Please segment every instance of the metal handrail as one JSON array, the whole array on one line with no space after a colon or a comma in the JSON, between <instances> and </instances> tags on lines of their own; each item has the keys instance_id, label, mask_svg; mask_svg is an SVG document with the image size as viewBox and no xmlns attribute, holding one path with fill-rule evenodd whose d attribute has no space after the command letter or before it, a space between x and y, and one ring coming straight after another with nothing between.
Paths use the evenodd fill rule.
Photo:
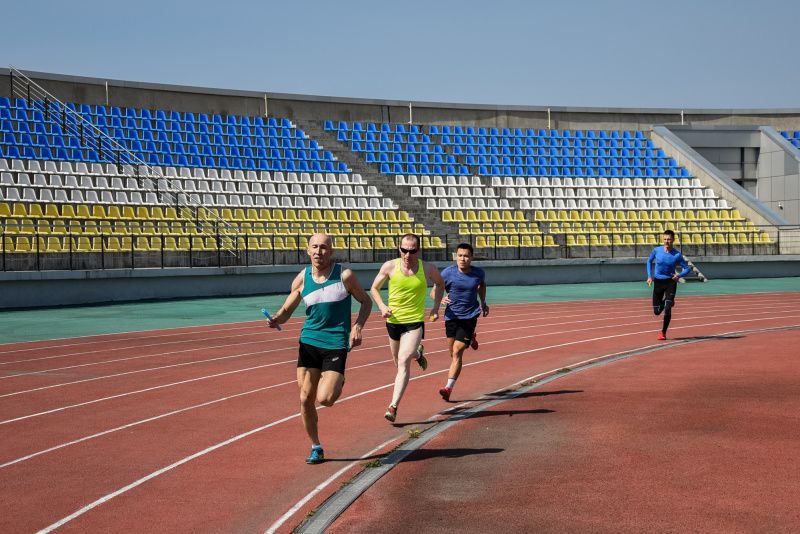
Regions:
<instances>
[{"instance_id":1,"label":"metal handrail","mask_svg":"<svg viewBox=\"0 0 800 534\"><path fill-rule=\"evenodd\" d=\"M103 132L81 114L71 109L16 68L9 64L12 97L25 99L30 109L37 109L48 116L52 113L62 113L62 124L89 150L96 150L100 158L117 165L118 171L131 178L135 178L141 187L156 194L157 198L166 205L174 204L178 214L210 237L218 235L217 227L222 226L227 231L238 234L238 228L220 217L215 211L197 202L175 182L164 175L158 167L152 167L114 139ZM235 240L226 237L221 241L225 249L238 257L238 251ZM158 185L162 179L167 187L162 190ZM210 221L213 226L209 229L203 222ZM16 82L15 77L24 81ZM111 159L105 159L110 153ZM144 167L144 178L141 174Z\"/></svg>"}]
</instances>

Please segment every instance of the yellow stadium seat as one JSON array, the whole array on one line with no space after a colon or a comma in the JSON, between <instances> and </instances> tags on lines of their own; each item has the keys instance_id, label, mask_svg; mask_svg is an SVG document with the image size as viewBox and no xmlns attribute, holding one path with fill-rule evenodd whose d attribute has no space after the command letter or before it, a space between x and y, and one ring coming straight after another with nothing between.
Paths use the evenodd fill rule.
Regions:
<instances>
[{"instance_id":1,"label":"yellow stadium seat","mask_svg":"<svg viewBox=\"0 0 800 534\"><path fill-rule=\"evenodd\" d=\"M490 217L487 211L482 210L478 212L478 220L481 221L489 221Z\"/></svg>"},{"instance_id":2,"label":"yellow stadium seat","mask_svg":"<svg viewBox=\"0 0 800 534\"><path fill-rule=\"evenodd\" d=\"M445 222L453 222L452 212L446 210L442 212L442 221Z\"/></svg>"},{"instance_id":3,"label":"yellow stadium seat","mask_svg":"<svg viewBox=\"0 0 800 534\"><path fill-rule=\"evenodd\" d=\"M60 212L59 214L58 207L54 204L47 204L45 207L45 217L51 219L57 219L61 217Z\"/></svg>"},{"instance_id":4,"label":"yellow stadium seat","mask_svg":"<svg viewBox=\"0 0 800 534\"><path fill-rule=\"evenodd\" d=\"M90 238L86 237L77 237L76 243L75 250L82 252L88 252L92 251L92 247Z\"/></svg>"},{"instance_id":5,"label":"yellow stadium seat","mask_svg":"<svg viewBox=\"0 0 800 534\"><path fill-rule=\"evenodd\" d=\"M32 251L29 238L27 237L17 237L14 249L15 252L28 252Z\"/></svg>"},{"instance_id":6,"label":"yellow stadium seat","mask_svg":"<svg viewBox=\"0 0 800 534\"><path fill-rule=\"evenodd\" d=\"M11 217L12 215L11 209L9 204L5 202L0 202L0 219L3 219Z\"/></svg>"},{"instance_id":7,"label":"yellow stadium seat","mask_svg":"<svg viewBox=\"0 0 800 534\"><path fill-rule=\"evenodd\" d=\"M581 219L579 212L575 210L570 210L568 216L569 220L578 221Z\"/></svg>"},{"instance_id":8,"label":"yellow stadium seat","mask_svg":"<svg viewBox=\"0 0 800 534\"><path fill-rule=\"evenodd\" d=\"M605 245L603 246L611 245L611 242L608 235L606 234L601 234L600 237L600 245Z\"/></svg>"},{"instance_id":9,"label":"yellow stadium seat","mask_svg":"<svg viewBox=\"0 0 800 534\"><path fill-rule=\"evenodd\" d=\"M628 245L633 245L634 243L633 236L630 234L624 234L623 237L623 244Z\"/></svg>"},{"instance_id":10,"label":"yellow stadium seat","mask_svg":"<svg viewBox=\"0 0 800 534\"><path fill-rule=\"evenodd\" d=\"M760 242L764 244L774 244L774 243L767 232L762 232L760 238Z\"/></svg>"},{"instance_id":11,"label":"yellow stadium seat","mask_svg":"<svg viewBox=\"0 0 800 534\"><path fill-rule=\"evenodd\" d=\"M26 205L19 203L15 203L13 206L12 216L16 218L28 218L28 211Z\"/></svg>"},{"instance_id":12,"label":"yellow stadium seat","mask_svg":"<svg viewBox=\"0 0 800 534\"><path fill-rule=\"evenodd\" d=\"M335 237L334 240L334 248L343 249L344 249L348 248L345 239L341 237Z\"/></svg>"},{"instance_id":13,"label":"yellow stadium seat","mask_svg":"<svg viewBox=\"0 0 800 534\"><path fill-rule=\"evenodd\" d=\"M484 236L477 236L476 239L475 244L476 248L486 248L487 246L486 240Z\"/></svg>"},{"instance_id":14,"label":"yellow stadium seat","mask_svg":"<svg viewBox=\"0 0 800 534\"><path fill-rule=\"evenodd\" d=\"M33 204L28 207L28 212L31 218L35 218L37 219L41 218L45 218L45 216L40 205L36 204Z\"/></svg>"},{"instance_id":15,"label":"yellow stadium seat","mask_svg":"<svg viewBox=\"0 0 800 534\"><path fill-rule=\"evenodd\" d=\"M63 250L62 245L61 238L53 236L47 237L45 252L60 252ZM65 249L69 251L69 248Z\"/></svg>"},{"instance_id":16,"label":"yellow stadium seat","mask_svg":"<svg viewBox=\"0 0 800 534\"><path fill-rule=\"evenodd\" d=\"M140 251L145 251L150 250L150 244L148 238L144 237L137 237L135 243L135 250Z\"/></svg>"},{"instance_id":17,"label":"yellow stadium seat","mask_svg":"<svg viewBox=\"0 0 800 534\"><path fill-rule=\"evenodd\" d=\"M453 213L453 217L455 222L462 222L466 221L466 219L463 211L457 211Z\"/></svg>"},{"instance_id":18,"label":"yellow stadium seat","mask_svg":"<svg viewBox=\"0 0 800 534\"><path fill-rule=\"evenodd\" d=\"M567 246L575 246L577 243L574 235L571 234L566 236L566 242Z\"/></svg>"}]
</instances>

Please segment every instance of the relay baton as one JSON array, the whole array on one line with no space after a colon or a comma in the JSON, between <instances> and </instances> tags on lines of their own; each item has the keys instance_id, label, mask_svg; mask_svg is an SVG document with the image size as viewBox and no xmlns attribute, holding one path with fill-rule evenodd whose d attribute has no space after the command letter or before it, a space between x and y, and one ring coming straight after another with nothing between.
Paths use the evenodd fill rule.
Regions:
<instances>
[{"instance_id":1,"label":"relay baton","mask_svg":"<svg viewBox=\"0 0 800 534\"><path fill-rule=\"evenodd\" d=\"M271 322L273 319L265 309L261 309L262 312ZM277 326L276 324L278 331L281 331L281 328L278 324Z\"/></svg>"}]
</instances>

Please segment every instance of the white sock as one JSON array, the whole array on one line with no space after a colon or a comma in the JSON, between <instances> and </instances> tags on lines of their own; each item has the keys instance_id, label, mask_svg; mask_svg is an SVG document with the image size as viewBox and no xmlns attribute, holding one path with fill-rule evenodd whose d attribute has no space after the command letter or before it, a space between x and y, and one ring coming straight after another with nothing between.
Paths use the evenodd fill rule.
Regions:
<instances>
[{"instance_id":1,"label":"white sock","mask_svg":"<svg viewBox=\"0 0 800 534\"><path fill-rule=\"evenodd\" d=\"M455 378L448 378L447 384L446 387L451 389L454 387L456 380Z\"/></svg>"}]
</instances>

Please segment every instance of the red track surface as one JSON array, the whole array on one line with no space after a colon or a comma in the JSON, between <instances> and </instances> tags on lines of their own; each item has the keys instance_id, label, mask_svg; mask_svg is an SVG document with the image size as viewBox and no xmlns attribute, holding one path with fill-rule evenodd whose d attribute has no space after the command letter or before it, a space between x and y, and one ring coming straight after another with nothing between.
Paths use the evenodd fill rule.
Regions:
<instances>
[{"instance_id":1,"label":"red track surface","mask_svg":"<svg viewBox=\"0 0 800 534\"><path fill-rule=\"evenodd\" d=\"M260 322L0 346L0 532L33 532L56 525L62 531L169 532L265 532L309 493L345 467L352 464L282 522L277 531L287 532L359 469L360 458L385 452L407 436L406 429L424 429L427 422L449 406L438 397L449 363L442 323L427 325L426 355L430 361L427 373L412 369L412 380L399 409L397 425L390 425L381 417L390 399L395 369L389 358L385 329L375 315L365 328L365 347L350 354L344 395L334 407L320 410L320 432L328 461L320 466L305 466L309 445L298 416L299 404L295 376L296 346L302 319L291 320L281 333L270 331ZM460 403L509 386L529 377L597 357L665 343L654 341L662 320L651 315L649 299L492 306L492 315L479 321L481 349L470 353L452 400ZM800 293L782 293L679 298L669 333L677 339L800 324ZM733 339L726 349L747 358L752 347ZM635 358L606 366L626 369ZM493 471L498 485L504 472ZM707 343L691 345L701 350Z\"/></svg>"}]
</instances>

